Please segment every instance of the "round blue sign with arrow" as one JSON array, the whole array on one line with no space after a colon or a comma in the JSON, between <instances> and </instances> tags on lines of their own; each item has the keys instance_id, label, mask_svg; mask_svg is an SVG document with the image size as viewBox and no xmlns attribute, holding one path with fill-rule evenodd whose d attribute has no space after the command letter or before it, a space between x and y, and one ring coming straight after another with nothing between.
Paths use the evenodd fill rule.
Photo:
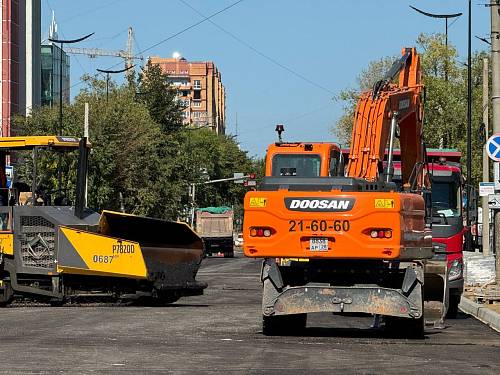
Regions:
<instances>
[{"instance_id":1,"label":"round blue sign with arrow","mask_svg":"<svg viewBox=\"0 0 500 375\"><path fill-rule=\"evenodd\" d=\"M486 146L486 150L488 155L493 161L500 162L500 133L496 133L491 136L487 141Z\"/></svg>"}]
</instances>

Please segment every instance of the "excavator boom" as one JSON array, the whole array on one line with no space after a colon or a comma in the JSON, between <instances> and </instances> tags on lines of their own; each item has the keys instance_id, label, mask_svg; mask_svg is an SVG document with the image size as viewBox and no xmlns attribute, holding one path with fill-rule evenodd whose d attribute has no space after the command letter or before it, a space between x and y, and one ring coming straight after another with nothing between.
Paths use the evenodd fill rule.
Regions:
<instances>
[{"instance_id":1,"label":"excavator boom","mask_svg":"<svg viewBox=\"0 0 500 375\"><path fill-rule=\"evenodd\" d=\"M403 48L401 59L397 60L383 79L377 82L372 90L362 94L356 106L352 135L347 176L364 179L368 181L377 181L381 172L387 175L391 173L392 164L388 163L384 171L383 166L384 155L389 141L389 155L391 155L396 133L396 124L399 124L399 138L401 150L401 162L403 184L410 183L410 178L416 166L422 166L424 161L424 154L422 134L423 108L420 97L424 87L421 82L420 63L419 57L414 48ZM414 175L418 187L422 187L422 174ZM399 73L399 80L397 84L391 82Z\"/></svg>"}]
</instances>

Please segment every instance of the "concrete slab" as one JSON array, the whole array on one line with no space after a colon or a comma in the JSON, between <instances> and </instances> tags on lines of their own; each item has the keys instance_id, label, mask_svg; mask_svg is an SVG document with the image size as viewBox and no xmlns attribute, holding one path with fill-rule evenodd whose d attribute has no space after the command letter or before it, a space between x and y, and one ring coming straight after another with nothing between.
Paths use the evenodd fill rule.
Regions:
<instances>
[{"instance_id":1,"label":"concrete slab","mask_svg":"<svg viewBox=\"0 0 500 375\"><path fill-rule=\"evenodd\" d=\"M462 311L473 316L479 320L486 324L493 329L500 332L500 314L498 310L498 305L479 304L473 301L466 296L462 296L459 307Z\"/></svg>"}]
</instances>

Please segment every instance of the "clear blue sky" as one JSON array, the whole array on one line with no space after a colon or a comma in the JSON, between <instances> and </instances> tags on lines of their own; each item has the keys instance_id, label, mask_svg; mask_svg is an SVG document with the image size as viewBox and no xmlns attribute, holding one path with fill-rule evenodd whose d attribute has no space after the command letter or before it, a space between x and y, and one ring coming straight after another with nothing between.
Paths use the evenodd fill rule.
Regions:
<instances>
[{"instance_id":1,"label":"clear blue sky","mask_svg":"<svg viewBox=\"0 0 500 375\"><path fill-rule=\"evenodd\" d=\"M345 88L354 87L357 75L372 60L398 54L402 46L413 46L419 33L444 32L444 20L429 19L409 9L410 4L430 12L439 13L465 12L463 16L449 26L449 41L458 47L461 60L465 61L467 52L467 0L461 0L317 0L313 1L293 0L245 0L215 17L211 20L270 58L307 79L302 79L266 59L220 30L208 21L145 52L144 57L155 55L170 57L174 51L178 51L189 60L213 60L220 69L227 94L227 133L235 134L236 112L238 120L238 138L242 148L252 155L263 156L267 144L275 141L275 123L285 123L285 140L335 141L331 130L342 111L342 103L333 100L334 94ZM52 9L56 12L60 35L66 38L75 38L94 31L95 36L77 46L111 49L125 49L128 26L133 26L136 40L133 52L137 53L203 19L180 0L88 0L84 1L42 0L42 38L47 35ZM121 59L115 58L90 58L74 54L71 58L71 77L74 86L84 73L94 73L96 68L122 67ZM473 5L473 35L488 36L490 27L489 8L477 4L487 0L474 0ZM206 17L232 4L237 0L185 0ZM473 51L488 48L484 43L473 38ZM72 87L72 97L76 94L81 86Z\"/></svg>"}]
</instances>

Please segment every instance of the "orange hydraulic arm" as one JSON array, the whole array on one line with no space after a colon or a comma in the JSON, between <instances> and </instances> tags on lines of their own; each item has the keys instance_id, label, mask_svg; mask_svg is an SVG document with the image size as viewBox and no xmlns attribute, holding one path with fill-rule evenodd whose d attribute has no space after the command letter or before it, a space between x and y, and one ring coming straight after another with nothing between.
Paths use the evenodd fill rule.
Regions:
<instances>
[{"instance_id":1,"label":"orange hydraulic arm","mask_svg":"<svg viewBox=\"0 0 500 375\"><path fill-rule=\"evenodd\" d=\"M401 152L402 183L408 184L413 173L417 179L417 185L422 186L422 175L418 170L414 172L414 168L419 165L423 165L424 157L424 149L422 137L423 107L420 96L423 90L421 79L420 61L415 48L403 48L401 59L395 62L382 81L377 82L372 90L362 94L357 104L355 113L347 175L351 177L363 178L369 181L376 181L383 169L383 163L385 150L389 141L389 159L384 174L391 174L392 162L392 151L396 130L396 125L399 125L399 137ZM391 82L399 73L399 80L397 84Z\"/></svg>"}]
</instances>

